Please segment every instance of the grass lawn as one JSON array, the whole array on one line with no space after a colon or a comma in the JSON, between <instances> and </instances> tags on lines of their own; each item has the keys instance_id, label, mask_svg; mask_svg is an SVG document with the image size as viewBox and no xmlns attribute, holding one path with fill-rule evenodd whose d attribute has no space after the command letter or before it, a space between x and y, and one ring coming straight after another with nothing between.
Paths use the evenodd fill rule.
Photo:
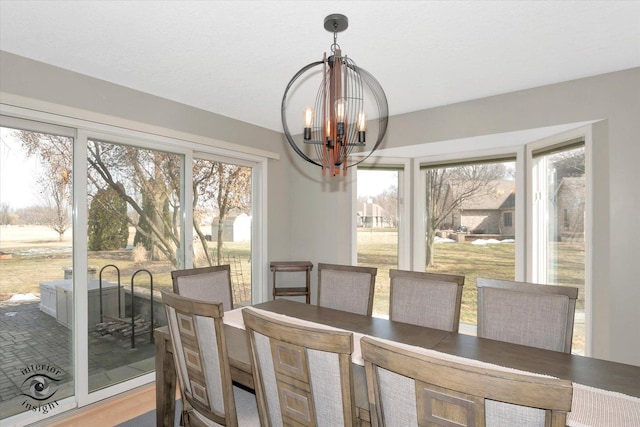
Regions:
<instances>
[{"instance_id":1,"label":"grass lawn","mask_svg":"<svg viewBox=\"0 0 640 427\"><path fill-rule=\"evenodd\" d=\"M62 280L64 276L64 269L69 268L73 265L72 260L70 242L65 245L66 249L56 242L51 242L53 248L42 242L38 250L11 247L5 241L2 250L12 254L11 258L0 260L0 301L9 299L12 295L32 293L37 296L40 292L39 283L49 281ZM176 268L167 261L148 261L135 263L131 250L117 250L115 251L90 252L88 262L90 267L96 268L96 279L103 267L112 264L117 266L120 271L121 284L129 288L134 271L145 269L152 273L155 294L161 288L170 289L172 286L170 272ZM239 300L250 300L249 290L251 283L250 242L225 243L224 261L232 264L232 280L239 288L233 290L239 294ZM135 276L135 289L149 289L150 281L148 274L141 273ZM102 279L117 284L117 270L108 266L103 272Z\"/></svg>"},{"instance_id":2,"label":"grass lawn","mask_svg":"<svg viewBox=\"0 0 640 427\"><path fill-rule=\"evenodd\" d=\"M471 243L436 243L434 249L434 265L426 270L432 272L465 275L465 281L461 311L461 323L476 324L477 299L476 284L476 277L485 277L510 280L515 280L515 246L512 242L486 245L475 245ZM386 230L360 229L358 233L358 265L377 267L376 292L374 303L374 314L388 314L389 294L389 269L397 268L397 233ZM576 310L584 310L584 252L581 244L558 243L556 249L556 262L549 267L558 284L576 286L580 289Z\"/></svg>"},{"instance_id":3,"label":"grass lawn","mask_svg":"<svg viewBox=\"0 0 640 427\"><path fill-rule=\"evenodd\" d=\"M514 280L515 245L511 243L494 244L482 246L469 243L435 243L434 264L428 271L462 275L466 276L461 312L461 322L476 324L476 277L488 277ZM64 279L64 269L72 266L70 242L62 245L54 241L29 246L46 247L53 246L55 250L43 251L2 249L13 253L12 258L1 260L0 300L4 300L17 293L29 293L39 294L39 282ZM389 286L389 269L397 267L397 232L393 229L359 229L358 234L358 265L378 267L374 313L388 314ZM129 285L132 274L139 269L146 269L153 273L154 289L171 287L170 271L175 268L167 262L153 261L135 263L130 250L91 252L89 258L89 265L99 270L105 265L114 264L120 269L122 285ZM559 243L555 249L557 262L549 268L559 284L578 286L580 290L577 309L584 310L584 252L580 244ZM246 298L251 281L250 249L249 242L225 243L224 252L232 266L233 281ZM136 287L149 288L148 274L141 274L136 277ZM102 279L117 282L115 269L106 268Z\"/></svg>"},{"instance_id":4,"label":"grass lawn","mask_svg":"<svg viewBox=\"0 0 640 427\"><path fill-rule=\"evenodd\" d=\"M434 250L434 265L427 271L464 275L465 281L461 311L461 323L476 324L476 277L487 277L513 280L515 272L515 245L511 243L492 244L482 246L469 243L436 243ZM59 242L55 239L42 239L15 243L6 240L2 241L2 251L12 254L11 258L0 260L0 300L6 300L15 294L40 293L39 284L43 282L64 279L64 269L72 266L70 238L65 242ZM374 305L374 314L388 315L389 295L389 269L397 268L397 232L393 229L359 229L358 234L358 265L378 267ZM92 252L89 256L89 265L99 270L109 264L116 264L120 270L122 285L129 287L133 273L140 269L148 269L153 275L155 293L161 288L171 288L170 271L175 268L168 262L152 261L136 263L131 250ZM576 310L584 311L584 251L581 244L559 243L554 249L555 253L553 264L548 266L550 276L555 282L565 285L577 286L580 290ZM234 300L250 302L251 271L250 242L237 243L225 243L223 263L231 263ZM149 288L149 275L140 273L135 279L136 288ZM116 269L106 268L103 274L103 280L117 282ZM574 349L579 346L574 333Z\"/></svg>"}]
</instances>

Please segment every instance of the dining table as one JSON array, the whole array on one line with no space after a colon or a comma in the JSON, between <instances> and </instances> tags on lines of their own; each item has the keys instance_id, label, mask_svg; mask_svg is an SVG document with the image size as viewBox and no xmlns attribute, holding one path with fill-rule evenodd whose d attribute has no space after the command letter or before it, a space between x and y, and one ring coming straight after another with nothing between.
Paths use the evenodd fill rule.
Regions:
<instances>
[{"instance_id":1,"label":"dining table","mask_svg":"<svg viewBox=\"0 0 640 427\"><path fill-rule=\"evenodd\" d=\"M469 359L495 367L555 377L572 381L574 388L574 405L567 419L567 424L577 426L620 425L637 426L636 419L640 424L640 366L626 364L589 357L508 343L456 332L452 332L392 321L385 318L357 314L284 299L277 299L252 306L255 308L284 316L294 322L303 322L308 325L319 324L354 332L354 352L352 356L353 383L358 420L363 425L370 425L369 406L364 368L359 351L359 339L365 335L402 344L436 351L445 357ZM172 425L174 418L176 390L176 374L168 328L164 326L155 330L156 412L158 425ZM249 389L254 388L247 337L242 319L241 307L224 313L223 317L226 343L233 381Z\"/></svg>"}]
</instances>

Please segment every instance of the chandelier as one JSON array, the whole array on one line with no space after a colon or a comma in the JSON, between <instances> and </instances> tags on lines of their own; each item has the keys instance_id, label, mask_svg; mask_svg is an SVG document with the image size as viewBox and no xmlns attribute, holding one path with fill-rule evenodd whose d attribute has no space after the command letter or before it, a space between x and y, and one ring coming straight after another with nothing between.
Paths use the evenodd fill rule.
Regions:
<instances>
[{"instance_id":1,"label":"chandelier","mask_svg":"<svg viewBox=\"0 0 640 427\"><path fill-rule=\"evenodd\" d=\"M346 176L348 167L354 166L369 157L379 146L386 132L388 119L388 106L386 96L378 81L368 72L355 64L352 59L343 54L337 42L337 34L348 28L348 18L341 14L331 14L324 19L324 28L333 34L333 42L330 56L325 53L322 61L313 62L300 69L288 83L282 99L281 111L284 133L290 145L296 153L306 161L321 167L323 175L338 176L341 170ZM291 114L295 123L294 134L289 127L287 114ZM320 80L316 90L312 85Z\"/></svg>"}]
</instances>

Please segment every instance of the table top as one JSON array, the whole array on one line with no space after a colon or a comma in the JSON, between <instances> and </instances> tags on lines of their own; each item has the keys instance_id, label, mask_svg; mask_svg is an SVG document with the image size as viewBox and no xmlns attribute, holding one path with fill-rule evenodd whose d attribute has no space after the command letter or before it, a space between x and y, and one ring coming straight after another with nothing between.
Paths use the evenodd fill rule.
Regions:
<instances>
[{"instance_id":1,"label":"table top","mask_svg":"<svg viewBox=\"0 0 640 427\"><path fill-rule=\"evenodd\" d=\"M467 335L428 328L316 306L282 299L256 304L254 307L265 310L380 338L435 350L445 353L530 372L549 375L584 385L640 398L640 367L582 356L524 346Z\"/></svg>"}]
</instances>

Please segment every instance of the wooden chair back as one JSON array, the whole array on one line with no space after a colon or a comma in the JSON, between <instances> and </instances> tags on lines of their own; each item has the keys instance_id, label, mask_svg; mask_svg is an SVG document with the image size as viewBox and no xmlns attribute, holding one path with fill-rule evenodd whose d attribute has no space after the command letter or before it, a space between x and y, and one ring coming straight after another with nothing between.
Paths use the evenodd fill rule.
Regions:
<instances>
[{"instance_id":1,"label":"wooden chair back","mask_svg":"<svg viewBox=\"0 0 640 427\"><path fill-rule=\"evenodd\" d=\"M488 368L471 360L459 358L455 359L434 351L398 345L364 336L361 340L362 355L364 360L370 406L372 426L405 426L409 425L432 426L509 426L530 427L565 426L567 413L571 410L572 394L572 385L570 381Z\"/></svg>"},{"instance_id":2,"label":"wooden chair back","mask_svg":"<svg viewBox=\"0 0 640 427\"><path fill-rule=\"evenodd\" d=\"M318 305L324 307L371 316L373 308L373 301L377 268L319 263L318 266Z\"/></svg>"},{"instance_id":3,"label":"wooden chair back","mask_svg":"<svg viewBox=\"0 0 640 427\"><path fill-rule=\"evenodd\" d=\"M249 340L252 368L261 423L264 426L292 425L309 426L323 425L330 426L353 426L356 422L356 416L351 355L353 351L353 333L326 327L310 327L290 322L283 316L248 308L243 308L243 318Z\"/></svg>"},{"instance_id":4,"label":"wooden chair back","mask_svg":"<svg viewBox=\"0 0 640 427\"><path fill-rule=\"evenodd\" d=\"M228 426L238 426L238 419L224 332L222 303L205 302L185 297L163 290L162 297L165 306L173 350L173 355L183 400L183 420L185 424L203 425L212 422Z\"/></svg>"},{"instance_id":5,"label":"wooden chair back","mask_svg":"<svg viewBox=\"0 0 640 427\"><path fill-rule=\"evenodd\" d=\"M225 311L233 310L233 296L230 272L230 265L221 265L217 266L205 267L180 270L175 270L171 272L174 293L203 301L214 302L222 302Z\"/></svg>"},{"instance_id":6,"label":"wooden chair back","mask_svg":"<svg viewBox=\"0 0 640 427\"><path fill-rule=\"evenodd\" d=\"M413 324L426 327L457 332L459 325L462 294L465 276L411 271L392 269L389 271L390 277L390 301L389 314L390 320Z\"/></svg>"},{"instance_id":7,"label":"wooden chair back","mask_svg":"<svg viewBox=\"0 0 640 427\"><path fill-rule=\"evenodd\" d=\"M481 337L562 352L571 353L575 310L578 291L577 287L544 285L495 279L477 278L478 319L477 334Z\"/></svg>"}]
</instances>

